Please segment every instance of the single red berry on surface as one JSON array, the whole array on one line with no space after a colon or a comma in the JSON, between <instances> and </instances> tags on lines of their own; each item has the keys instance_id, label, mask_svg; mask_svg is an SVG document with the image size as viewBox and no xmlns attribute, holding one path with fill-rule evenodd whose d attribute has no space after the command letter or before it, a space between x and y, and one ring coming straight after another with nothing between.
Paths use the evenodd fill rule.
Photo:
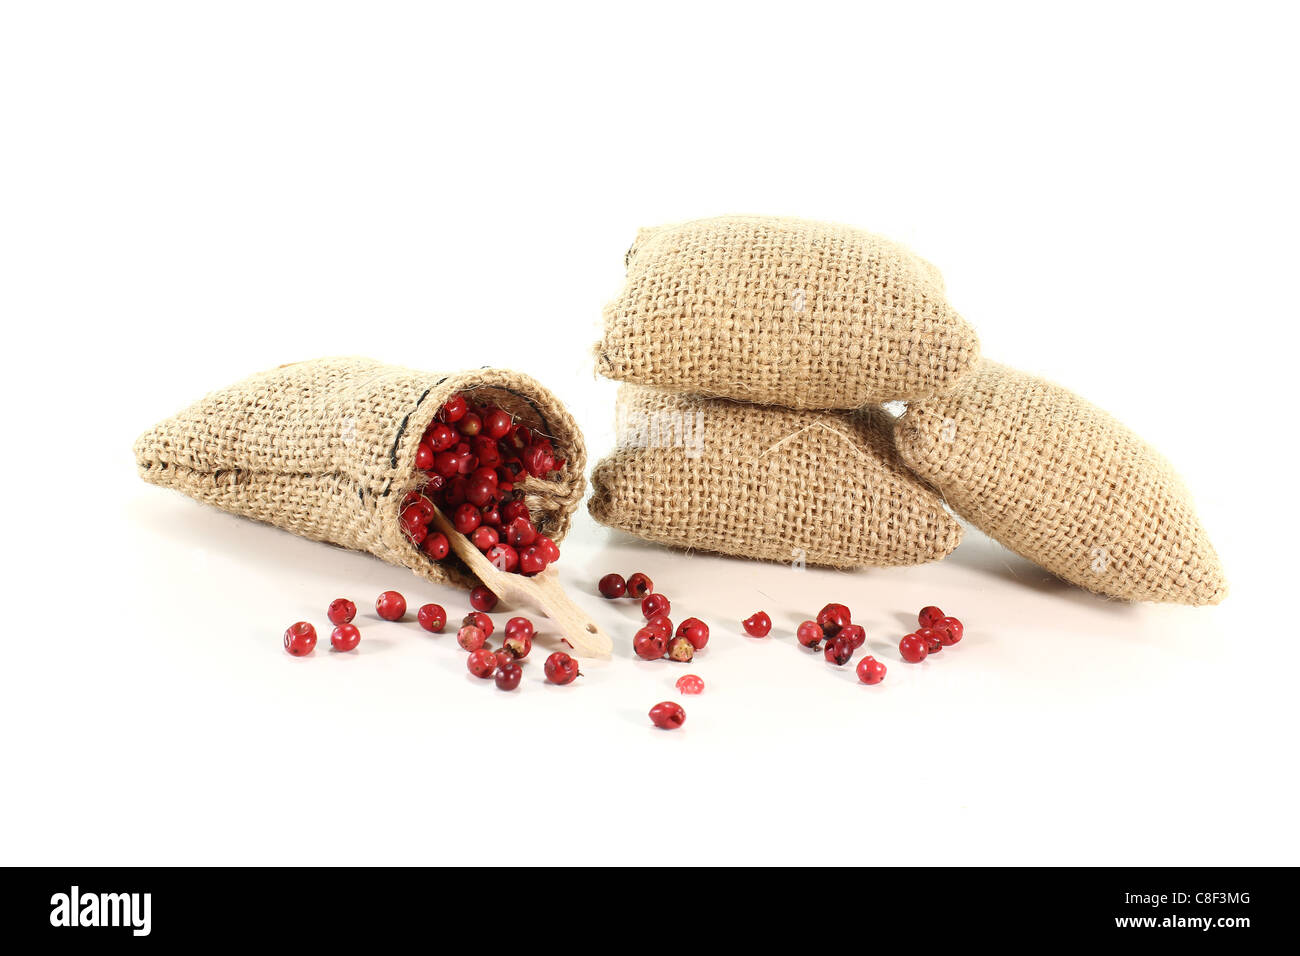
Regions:
<instances>
[{"instance_id":1,"label":"single red berry on surface","mask_svg":"<svg viewBox=\"0 0 1300 956\"><path fill-rule=\"evenodd\" d=\"M680 662L690 662L694 657L695 647L687 637L674 637L668 644L667 655L669 659Z\"/></svg>"},{"instance_id":2,"label":"single red berry on surface","mask_svg":"<svg viewBox=\"0 0 1300 956\"><path fill-rule=\"evenodd\" d=\"M445 403L440 411L439 416L444 422L453 423L458 422L468 412L468 403L462 394L456 394Z\"/></svg>"},{"instance_id":3,"label":"single red berry on surface","mask_svg":"<svg viewBox=\"0 0 1300 956\"><path fill-rule=\"evenodd\" d=\"M513 663L517 660L512 653L503 647L494 651L494 655L498 666L499 667L507 663Z\"/></svg>"},{"instance_id":4,"label":"single red berry on surface","mask_svg":"<svg viewBox=\"0 0 1300 956\"><path fill-rule=\"evenodd\" d=\"M420 470L427 471L432 470L434 463L434 457L435 453L432 447L425 442L421 442L417 446L415 457L415 467Z\"/></svg>"},{"instance_id":5,"label":"single red berry on surface","mask_svg":"<svg viewBox=\"0 0 1300 956\"><path fill-rule=\"evenodd\" d=\"M830 638L836 636L840 629L851 624L851 614L849 608L842 604L832 603L827 605L818 613L817 622L822 628L825 637Z\"/></svg>"},{"instance_id":6,"label":"single red berry on surface","mask_svg":"<svg viewBox=\"0 0 1300 956\"><path fill-rule=\"evenodd\" d=\"M471 611L466 615L462 621L462 626L472 626L477 627L484 632L486 637L491 637L494 630L495 626L491 618L486 614L480 611Z\"/></svg>"},{"instance_id":7,"label":"single red berry on surface","mask_svg":"<svg viewBox=\"0 0 1300 956\"><path fill-rule=\"evenodd\" d=\"M661 658L666 654L667 644L665 636L657 630L646 626L636 632L633 643L635 652L637 656L647 660L656 660Z\"/></svg>"},{"instance_id":8,"label":"single red berry on surface","mask_svg":"<svg viewBox=\"0 0 1300 956\"><path fill-rule=\"evenodd\" d=\"M317 636L314 626L307 622L295 622L284 633L283 642L285 650L292 656L304 656L310 653L314 648L317 640Z\"/></svg>"},{"instance_id":9,"label":"single red berry on surface","mask_svg":"<svg viewBox=\"0 0 1300 956\"><path fill-rule=\"evenodd\" d=\"M354 625L347 623L335 626L331 634L331 644L336 651L345 652L355 649L358 645L360 638L359 629Z\"/></svg>"},{"instance_id":10,"label":"single red berry on surface","mask_svg":"<svg viewBox=\"0 0 1300 956\"><path fill-rule=\"evenodd\" d=\"M420 626L424 629L431 632L440 632L444 629L446 622L446 611L441 605L429 603L420 607L417 613L417 619Z\"/></svg>"},{"instance_id":11,"label":"single red berry on surface","mask_svg":"<svg viewBox=\"0 0 1300 956\"><path fill-rule=\"evenodd\" d=\"M521 630L507 633L503 641L503 648L516 659L525 659L529 654L533 644L533 632Z\"/></svg>"},{"instance_id":12,"label":"single red berry on surface","mask_svg":"<svg viewBox=\"0 0 1300 956\"><path fill-rule=\"evenodd\" d=\"M878 661L873 656L865 656L860 661L856 669L859 680L866 684L877 684L883 680L887 671L886 665Z\"/></svg>"},{"instance_id":13,"label":"single red berry on surface","mask_svg":"<svg viewBox=\"0 0 1300 956\"><path fill-rule=\"evenodd\" d=\"M919 611L918 616L918 625L924 627L932 627L945 616L943 611L939 608L935 606L926 606Z\"/></svg>"},{"instance_id":14,"label":"single red berry on surface","mask_svg":"<svg viewBox=\"0 0 1300 956\"><path fill-rule=\"evenodd\" d=\"M670 602L666 595L654 593L648 595L642 600L641 609L644 616L647 620L662 615L670 614Z\"/></svg>"},{"instance_id":15,"label":"single red berry on surface","mask_svg":"<svg viewBox=\"0 0 1300 956\"><path fill-rule=\"evenodd\" d=\"M457 635L457 641L462 648L471 652L476 652L483 649L487 639L485 633L479 628L471 625L467 625L460 628Z\"/></svg>"},{"instance_id":16,"label":"single red berry on surface","mask_svg":"<svg viewBox=\"0 0 1300 956\"><path fill-rule=\"evenodd\" d=\"M900 640L899 647L900 654L904 660L910 663L918 663L924 661L928 654L928 643L917 634L913 633L905 636Z\"/></svg>"},{"instance_id":17,"label":"single red berry on surface","mask_svg":"<svg viewBox=\"0 0 1300 956\"><path fill-rule=\"evenodd\" d=\"M498 596L484 585L478 585L470 591L470 604L476 610L482 612L490 612L495 608L498 602Z\"/></svg>"},{"instance_id":18,"label":"single red berry on surface","mask_svg":"<svg viewBox=\"0 0 1300 956\"><path fill-rule=\"evenodd\" d=\"M485 556L498 570L510 573L516 571L519 566L519 556L517 550L505 543L498 543L485 552Z\"/></svg>"},{"instance_id":19,"label":"single red berry on surface","mask_svg":"<svg viewBox=\"0 0 1300 956\"><path fill-rule=\"evenodd\" d=\"M709 628L705 623L696 618L688 618L679 624L676 631L676 637L686 637L696 650L701 650L707 645L709 637Z\"/></svg>"},{"instance_id":20,"label":"single red berry on surface","mask_svg":"<svg viewBox=\"0 0 1300 956\"><path fill-rule=\"evenodd\" d=\"M672 620L666 615L662 614L654 617L647 621L645 626L661 633L666 641L675 635Z\"/></svg>"},{"instance_id":21,"label":"single red berry on surface","mask_svg":"<svg viewBox=\"0 0 1300 956\"><path fill-rule=\"evenodd\" d=\"M935 654L940 652L943 648L939 632L932 628L924 627L919 629L914 633L925 642L928 654Z\"/></svg>"},{"instance_id":22,"label":"single red berry on surface","mask_svg":"<svg viewBox=\"0 0 1300 956\"><path fill-rule=\"evenodd\" d=\"M766 637L770 632L772 626L770 617L764 612L758 611L742 622L742 626L747 634L753 637Z\"/></svg>"},{"instance_id":23,"label":"single red berry on surface","mask_svg":"<svg viewBox=\"0 0 1300 956\"><path fill-rule=\"evenodd\" d=\"M854 648L849 638L840 634L827 641L824 651L825 660L839 666L847 664L851 658Z\"/></svg>"},{"instance_id":24,"label":"single red berry on surface","mask_svg":"<svg viewBox=\"0 0 1300 956\"><path fill-rule=\"evenodd\" d=\"M468 657L467 666L469 670L474 676L485 679L491 677L497 668L497 662L495 653L487 649L479 648L472 650Z\"/></svg>"},{"instance_id":25,"label":"single red berry on surface","mask_svg":"<svg viewBox=\"0 0 1300 956\"><path fill-rule=\"evenodd\" d=\"M653 706L648 715L655 726L664 729L674 729L682 726L686 718L686 714L683 708L675 702L666 701Z\"/></svg>"},{"instance_id":26,"label":"single red berry on surface","mask_svg":"<svg viewBox=\"0 0 1300 956\"><path fill-rule=\"evenodd\" d=\"M491 439L502 439L509 431L512 423L511 416L506 412L496 407L487 411L483 417L483 430Z\"/></svg>"},{"instance_id":27,"label":"single red berry on surface","mask_svg":"<svg viewBox=\"0 0 1300 956\"><path fill-rule=\"evenodd\" d=\"M639 600L653 592L653 583L650 578L643 573L635 572L626 579L627 596Z\"/></svg>"},{"instance_id":28,"label":"single red berry on surface","mask_svg":"<svg viewBox=\"0 0 1300 956\"><path fill-rule=\"evenodd\" d=\"M338 598L331 602L327 611L328 618L332 624L338 625L351 623L356 614L356 606L351 600L344 598Z\"/></svg>"},{"instance_id":29,"label":"single red berry on surface","mask_svg":"<svg viewBox=\"0 0 1300 956\"><path fill-rule=\"evenodd\" d=\"M963 637L964 627L961 621L953 617L944 617L932 627L938 634L942 643L949 646L958 643Z\"/></svg>"},{"instance_id":30,"label":"single red berry on surface","mask_svg":"<svg viewBox=\"0 0 1300 956\"><path fill-rule=\"evenodd\" d=\"M866 634L865 630L862 626L854 624L850 624L841 628L837 637L845 637L849 639L853 650L860 648L866 641Z\"/></svg>"},{"instance_id":31,"label":"single red berry on surface","mask_svg":"<svg viewBox=\"0 0 1300 956\"><path fill-rule=\"evenodd\" d=\"M688 695L697 695L703 692L705 685L703 680L699 676L692 674L687 674L679 678L675 684L680 693Z\"/></svg>"},{"instance_id":32,"label":"single red berry on surface","mask_svg":"<svg viewBox=\"0 0 1300 956\"><path fill-rule=\"evenodd\" d=\"M406 613L406 600L401 593L394 591L385 591L380 594L376 600L376 612L380 618L389 621L400 621Z\"/></svg>"},{"instance_id":33,"label":"single red berry on surface","mask_svg":"<svg viewBox=\"0 0 1300 956\"><path fill-rule=\"evenodd\" d=\"M439 532L431 534L425 539L421 546L422 550L434 560L439 561L447 557L450 550L450 544L445 535Z\"/></svg>"},{"instance_id":34,"label":"single red berry on surface","mask_svg":"<svg viewBox=\"0 0 1300 956\"><path fill-rule=\"evenodd\" d=\"M816 621L804 621L799 626L796 633L797 641L805 647L816 648L825 636L821 626Z\"/></svg>"},{"instance_id":35,"label":"single red berry on surface","mask_svg":"<svg viewBox=\"0 0 1300 956\"><path fill-rule=\"evenodd\" d=\"M580 675L577 662L565 652L555 652L548 657L544 665L544 669L547 680L556 684L568 684Z\"/></svg>"},{"instance_id":36,"label":"single red berry on surface","mask_svg":"<svg viewBox=\"0 0 1300 956\"><path fill-rule=\"evenodd\" d=\"M516 663L508 662L498 664L495 680L497 688L508 691L516 689L520 683L523 671L522 667Z\"/></svg>"},{"instance_id":37,"label":"single red berry on surface","mask_svg":"<svg viewBox=\"0 0 1300 956\"><path fill-rule=\"evenodd\" d=\"M622 576L616 573L611 573L602 577L598 583L598 592L607 599L615 599L623 597L627 592L626 582Z\"/></svg>"},{"instance_id":38,"label":"single red berry on surface","mask_svg":"<svg viewBox=\"0 0 1300 956\"><path fill-rule=\"evenodd\" d=\"M505 635L510 636L516 634L525 634L531 639L535 634L535 628L530 619L522 616L517 616L509 619L505 626Z\"/></svg>"},{"instance_id":39,"label":"single red berry on surface","mask_svg":"<svg viewBox=\"0 0 1300 956\"><path fill-rule=\"evenodd\" d=\"M480 552L486 552L499 542L499 537L495 528L485 525L481 525L474 530L470 537L471 541Z\"/></svg>"}]
</instances>

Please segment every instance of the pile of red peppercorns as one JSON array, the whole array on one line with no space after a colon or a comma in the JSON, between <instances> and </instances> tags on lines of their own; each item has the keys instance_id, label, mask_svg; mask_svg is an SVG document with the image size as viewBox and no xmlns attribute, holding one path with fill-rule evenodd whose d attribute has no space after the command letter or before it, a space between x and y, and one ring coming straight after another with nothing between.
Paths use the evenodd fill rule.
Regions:
<instances>
[{"instance_id":1,"label":"pile of red peppercorns","mask_svg":"<svg viewBox=\"0 0 1300 956\"><path fill-rule=\"evenodd\" d=\"M565 466L549 438L515 420L508 412L491 404L472 404L464 394L456 394L443 405L417 445L415 467L427 475L424 487L407 495L400 513L401 528L413 544L435 561L445 560L451 550L446 535L430 528L435 508L441 510L459 533L464 535L501 571L535 575L560 558L559 548L550 537L540 534L517 486L526 477L546 478Z\"/></svg>"},{"instance_id":2,"label":"pile of red peppercorns","mask_svg":"<svg viewBox=\"0 0 1300 956\"><path fill-rule=\"evenodd\" d=\"M606 575L598 581L598 592L608 599L615 599L626 596L639 600L646 623L633 637L633 648L637 656L646 660L666 659L679 662L690 662L696 651L702 650L708 643L710 631L707 624L695 617L685 619L674 629L670 614L672 604L666 595L654 591L653 581L645 573L637 572L626 579L614 572Z\"/></svg>"},{"instance_id":3,"label":"pile of red peppercorns","mask_svg":"<svg viewBox=\"0 0 1300 956\"><path fill-rule=\"evenodd\" d=\"M899 651L904 660L910 663L919 663L925 660L929 655L939 653L943 648L960 642L963 636L964 626L957 618L945 615L941 609L935 606L926 606L918 614L918 622L920 626L917 631L907 634L900 640Z\"/></svg>"},{"instance_id":4,"label":"pile of red peppercorns","mask_svg":"<svg viewBox=\"0 0 1300 956\"><path fill-rule=\"evenodd\" d=\"M497 604L496 595L480 585L471 592L470 600L474 609L465 616L457 633L457 644L468 653L467 667L472 675L485 679L494 678L497 686L504 690L515 690L523 677L521 664L531 653L535 629L531 621L523 616L512 617L506 623L500 649L493 650L488 641L496 627L488 614ZM330 641L335 650L345 652L354 650L360 642L360 631L352 622L356 614L355 603L344 597L330 602L327 612L328 619L335 625ZM317 639L315 628L308 622L296 622L284 632L284 648L292 656L301 657L313 653ZM580 675L576 661L566 653L558 652L551 655L543 665L547 680L556 684L568 684ZM407 601L399 591L385 591L375 600L376 613L381 619L392 622L402 621L407 611ZM447 612L441 605L430 603L419 607L416 620L425 631L441 633L447 624Z\"/></svg>"}]
</instances>

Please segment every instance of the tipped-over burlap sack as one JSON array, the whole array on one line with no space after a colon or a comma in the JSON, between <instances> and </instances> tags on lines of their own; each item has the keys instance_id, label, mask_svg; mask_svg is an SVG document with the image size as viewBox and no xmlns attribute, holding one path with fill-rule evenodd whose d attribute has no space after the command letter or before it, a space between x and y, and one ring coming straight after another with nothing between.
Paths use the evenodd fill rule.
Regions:
<instances>
[{"instance_id":1,"label":"tipped-over burlap sack","mask_svg":"<svg viewBox=\"0 0 1300 956\"><path fill-rule=\"evenodd\" d=\"M406 493L422 486L425 474L414 469L415 450L424 432L444 402L457 392L478 393L551 438L567 460L556 481L528 478L519 484L540 531L560 541L584 492L585 447L577 424L553 394L527 375L505 370L481 369L452 374L414 371L360 358L330 358L292 364L257 375L212 394L145 433L134 445L139 472L146 481L176 490L232 513L266 522L305 537L364 551L435 581L470 587L477 581L453 555L436 563L410 543L399 526L398 513Z\"/></svg>"},{"instance_id":2,"label":"tipped-over burlap sack","mask_svg":"<svg viewBox=\"0 0 1300 956\"><path fill-rule=\"evenodd\" d=\"M1004 545L1072 583L1101 594L1128 600L1172 602L1196 605L1219 603L1227 590L1220 562L1193 510L1191 499L1169 462L1113 417L1056 384L991 362L984 362L947 398L910 406L895 427L896 443L905 462L942 494L951 508Z\"/></svg>"},{"instance_id":3,"label":"tipped-over burlap sack","mask_svg":"<svg viewBox=\"0 0 1300 956\"><path fill-rule=\"evenodd\" d=\"M774 217L730 216L641 230L627 256L627 280L622 294L604 308L604 337L596 348L597 370L605 377L682 392L800 408L851 408L898 399L918 399L947 392L979 357L976 334L946 302L942 279L935 267L894 242L848 226Z\"/></svg>"},{"instance_id":4,"label":"tipped-over burlap sack","mask_svg":"<svg viewBox=\"0 0 1300 956\"><path fill-rule=\"evenodd\" d=\"M594 468L589 512L601 523L655 542L739 556L846 568L918 564L940 558L952 551L961 538L961 526L945 511L939 498L903 466L893 447L887 419L881 414L797 410L678 395L640 386L623 385L618 400L618 447Z\"/></svg>"}]
</instances>

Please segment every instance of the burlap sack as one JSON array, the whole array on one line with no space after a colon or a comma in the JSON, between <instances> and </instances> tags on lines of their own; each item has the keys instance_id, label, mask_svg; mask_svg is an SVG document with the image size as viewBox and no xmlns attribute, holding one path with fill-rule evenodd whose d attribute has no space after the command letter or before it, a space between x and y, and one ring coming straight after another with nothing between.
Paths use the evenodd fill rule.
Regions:
<instances>
[{"instance_id":1,"label":"burlap sack","mask_svg":"<svg viewBox=\"0 0 1300 956\"><path fill-rule=\"evenodd\" d=\"M529 478L519 483L540 532L560 541L584 492L585 448L578 426L556 397L531 377L507 370L481 369L452 374L413 371L360 358L331 358L292 364L254 376L208 396L145 433L134 445L139 472L146 481L176 490L232 513L266 522L305 537L364 551L435 581L470 587L477 581L453 555L437 563L411 545L399 526L398 513L406 493L423 485L423 473L413 468L416 445L442 404L456 392L487 391L491 401L552 438L567 459L557 481Z\"/></svg>"},{"instance_id":2,"label":"burlap sack","mask_svg":"<svg viewBox=\"0 0 1300 956\"><path fill-rule=\"evenodd\" d=\"M803 411L678 395L640 386L623 385L618 398L618 447L594 468L589 509L596 521L654 542L739 556L846 568L917 564L945 556L960 542L961 526L946 513L938 497L904 468L893 447L884 415L827 411Z\"/></svg>"},{"instance_id":3,"label":"burlap sack","mask_svg":"<svg viewBox=\"0 0 1300 956\"><path fill-rule=\"evenodd\" d=\"M974 332L946 302L942 280L936 268L900 245L852 227L804 220L732 215L640 231L626 258L627 278L623 293L604 309L604 336L596 348L597 371L609 378L683 392L801 408L851 408L898 399L918 399L946 392L976 362L980 348Z\"/></svg>"},{"instance_id":4,"label":"burlap sack","mask_svg":"<svg viewBox=\"0 0 1300 956\"><path fill-rule=\"evenodd\" d=\"M1012 550L1076 585L1115 598L1201 605L1219 603L1227 590L1220 562L1196 516L1187 491L1167 460L1114 418L1060 386L991 362L983 362L950 397L910 406L894 428L898 449L908 465L937 489L956 512Z\"/></svg>"}]
</instances>

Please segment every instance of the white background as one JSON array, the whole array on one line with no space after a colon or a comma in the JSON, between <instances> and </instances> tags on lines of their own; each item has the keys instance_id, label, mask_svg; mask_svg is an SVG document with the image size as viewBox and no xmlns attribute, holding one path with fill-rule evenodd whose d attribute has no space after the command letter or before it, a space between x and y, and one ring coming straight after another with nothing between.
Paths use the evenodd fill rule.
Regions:
<instances>
[{"instance_id":1,"label":"white background","mask_svg":"<svg viewBox=\"0 0 1300 956\"><path fill-rule=\"evenodd\" d=\"M4 331L6 622L0 664L0 862L58 864L163 863L731 862L1160 864L1297 863L1293 486L1297 222L1294 24L1279 6L1093 4L1070 13L1023 5L652 4L448 9L440 5L231 3L8 4L0 18L0 317ZM1233 593L1218 609L1115 605L1065 586L972 531L952 558L931 567L844 574L681 555L604 532L582 510L561 562L566 583L618 639L619 653L569 688L546 687L536 659L514 695L469 677L451 637L375 621L366 606L384 587L464 613L465 598L376 561L227 516L137 480L130 448L136 434L210 390L282 361L356 353L432 370L495 364L535 373L571 406L596 457L611 444L613 385L593 378L589 350L636 227L730 212L786 214L854 223L904 241L943 268L954 305L979 329L986 355L1060 380L1121 417L1180 466L1227 568ZM644 715L685 669L630 659L635 610L591 594L600 573L641 569L715 634L691 669L709 683L680 732L654 731ZM832 598L850 604L890 676L874 689L796 649L792 627ZM325 633L324 606L340 594L363 606L360 653L289 659L279 646L284 626L306 617ZM900 663L895 642L922 604L938 603L967 622L967 640L920 667ZM741 638L737 620L762 606L778 624L769 641Z\"/></svg>"}]
</instances>

